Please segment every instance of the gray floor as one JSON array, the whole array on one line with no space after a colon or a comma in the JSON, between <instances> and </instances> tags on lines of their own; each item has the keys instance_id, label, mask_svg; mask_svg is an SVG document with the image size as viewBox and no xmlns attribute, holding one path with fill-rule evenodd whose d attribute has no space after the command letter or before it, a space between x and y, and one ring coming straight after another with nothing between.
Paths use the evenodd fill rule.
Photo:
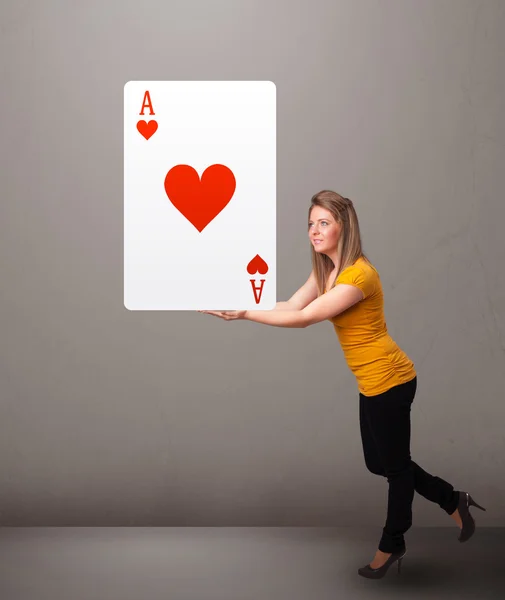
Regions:
<instances>
[{"instance_id":1,"label":"gray floor","mask_svg":"<svg viewBox=\"0 0 505 600\"><path fill-rule=\"evenodd\" d=\"M380 581L365 580L357 574L357 568L369 562L373 556L380 531L333 528L62 528L0 528L0 600L278 600L360 598L408 598L497 600L505 598L505 529L479 528L472 539L462 545L457 539L457 528L412 528L407 535L407 553L399 576L395 567Z\"/></svg>"}]
</instances>

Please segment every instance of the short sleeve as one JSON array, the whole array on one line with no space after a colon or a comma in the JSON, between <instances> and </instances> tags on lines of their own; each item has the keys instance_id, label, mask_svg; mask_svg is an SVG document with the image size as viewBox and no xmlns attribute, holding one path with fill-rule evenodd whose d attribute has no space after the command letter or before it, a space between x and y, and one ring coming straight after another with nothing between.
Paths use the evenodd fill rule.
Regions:
<instances>
[{"instance_id":1,"label":"short sleeve","mask_svg":"<svg viewBox=\"0 0 505 600\"><path fill-rule=\"evenodd\" d=\"M376 284L376 276L372 269L363 269L357 266L351 266L344 270L338 277L336 283L337 284L341 283L356 286L364 293L364 299L374 292Z\"/></svg>"}]
</instances>

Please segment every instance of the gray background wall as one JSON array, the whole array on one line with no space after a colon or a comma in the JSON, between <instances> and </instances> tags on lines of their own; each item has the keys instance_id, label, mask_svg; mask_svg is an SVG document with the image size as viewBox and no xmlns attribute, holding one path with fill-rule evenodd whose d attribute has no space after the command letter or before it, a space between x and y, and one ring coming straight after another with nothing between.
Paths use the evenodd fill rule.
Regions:
<instances>
[{"instance_id":1,"label":"gray background wall","mask_svg":"<svg viewBox=\"0 0 505 600\"><path fill-rule=\"evenodd\" d=\"M305 218L311 194L328 187L353 198L359 215L365 247L383 278L389 331L415 362L420 383L412 411L412 457L425 468L469 492L489 510L478 518L481 526L505 526L504 359L505 355L504 126L505 3L499 0L152 1L3 1L0 8L1 312L0 522L4 525L319 525L363 523L383 527L388 484L365 469L359 434L357 389L329 322L300 330L221 320L191 312L131 313L123 307L123 84L129 80L267 79L276 82L278 103L278 299L285 300L305 281L311 268ZM413 520L416 525L449 525L453 522L438 508L416 495Z\"/></svg>"}]
</instances>

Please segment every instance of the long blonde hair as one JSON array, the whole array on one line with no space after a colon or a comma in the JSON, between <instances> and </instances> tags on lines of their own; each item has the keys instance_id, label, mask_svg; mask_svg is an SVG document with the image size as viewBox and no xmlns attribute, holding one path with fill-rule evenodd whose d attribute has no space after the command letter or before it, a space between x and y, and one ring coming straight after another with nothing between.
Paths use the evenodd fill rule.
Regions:
<instances>
[{"instance_id":1,"label":"long blonde hair","mask_svg":"<svg viewBox=\"0 0 505 600\"><path fill-rule=\"evenodd\" d=\"M341 224L342 228L338 246L339 268L335 278L345 269L361 257L370 262L363 252L358 218L351 200L329 190L323 190L314 195L311 200L311 204L308 213L309 222L312 209L316 206L322 207L330 212L337 222ZM311 243L311 256L313 269L317 283L319 295L323 295L327 280L334 267L332 260L324 254L317 253Z\"/></svg>"}]
</instances>

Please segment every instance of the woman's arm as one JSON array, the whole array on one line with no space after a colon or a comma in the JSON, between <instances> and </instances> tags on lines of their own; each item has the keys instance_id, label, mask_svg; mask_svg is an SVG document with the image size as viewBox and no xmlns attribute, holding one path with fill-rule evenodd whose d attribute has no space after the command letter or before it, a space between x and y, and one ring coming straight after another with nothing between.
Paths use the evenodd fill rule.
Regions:
<instances>
[{"instance_id":1,"label":"woman's arm","mask_svg":"<svg viewBox=\"0 0 505 600\"><path fill-rule=\"evenodd\" d=\"M280 327L303 328L308 326L336 316L361 300L364 296L362 291L356 286L345 284L338 284L330 290L330 291L314 300L307 306L301 310L291 309L280 311L275 309L267 311L257 311L249 310L245 311L243 318L254 322Z\"/></svg>"},{"instance_id":2,"label":"woman's arm","mask_svg":"<svg viewBox=\"0 0 505 600\"><path fill-rule=\"evenodd\" d=\"M292 310L292 308L288 301L280 301L282 302L277 302L275 308L271 310L274 310L279 311Z\"/></svg>"},{"instance_id":3,"label":"woman's arm","mask_svg":"<svg viewBox=\"0 0 505 600\"><path fill-rule=\"evenodd\" d=\"M219 317L226 320L233 320L242 319L278 327L303 328L308 326L336 316L364 298L364 294L357 286L349 284L338 284L328 292L318 297L316 288L314 292L315 280L312 273L306 283L292 297L288 302L277 303L275 308L270 310L213 311L198 311ZM309 298L316 296L311 302ZM277 308L280 303L281 308Z\"/></svg>"}]
</instances>

